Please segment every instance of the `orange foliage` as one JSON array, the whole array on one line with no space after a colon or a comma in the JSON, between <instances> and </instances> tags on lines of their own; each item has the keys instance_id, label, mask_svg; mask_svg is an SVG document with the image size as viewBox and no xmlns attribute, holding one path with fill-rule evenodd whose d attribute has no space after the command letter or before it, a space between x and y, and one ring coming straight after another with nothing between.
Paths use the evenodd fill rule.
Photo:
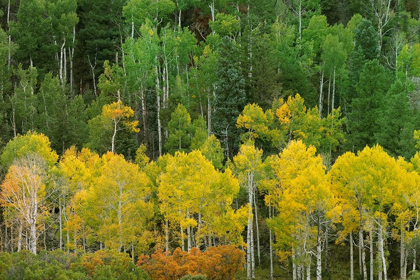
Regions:
<instances>
[{"instance_id":1,"label":"orange foliage","mask_svg":"<svg viewBox=\"0 0 420 280\"><path fill-rule=\"evenodd\" d=\"M186 275L195 275L200 274L205 275L208 280L223 280L234 279L235 272L242 270L245 259L245 253L232 245L225 245L227 246L210 247L203 253L197 248L192 248L190 252L185 252L178 248L172 254L169 252L164 252L160 249L155 252L150 258L147 256L141 256L137 264L139 266L147 272L152 279L165 280L175 280L181 278Z\"/></svg>"}]
</instances>

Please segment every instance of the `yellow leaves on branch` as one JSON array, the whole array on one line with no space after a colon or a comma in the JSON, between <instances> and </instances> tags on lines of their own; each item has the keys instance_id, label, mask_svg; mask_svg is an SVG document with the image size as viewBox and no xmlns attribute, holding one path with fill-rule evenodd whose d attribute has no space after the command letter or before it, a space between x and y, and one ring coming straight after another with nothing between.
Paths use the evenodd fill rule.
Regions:
<instances>
[{"instance_id":1,"label":"yellow leaves on branch","mask_svg":"<svg viewBox=\"0 0 420 280\"><path fill-rule=\"evenodd\" d=\"M129 131L138 133L141 129L137 128L138 125L138 121L133 121L129 120L134 116L134 111L129 106L125 106L122 102L123 101L118 101L111 104L107 105L105 105L102 109L102 114L105 119L107 119L111 120L115 124L119 123L121 121L125 128Z\"/></svg>"}]
</instances>

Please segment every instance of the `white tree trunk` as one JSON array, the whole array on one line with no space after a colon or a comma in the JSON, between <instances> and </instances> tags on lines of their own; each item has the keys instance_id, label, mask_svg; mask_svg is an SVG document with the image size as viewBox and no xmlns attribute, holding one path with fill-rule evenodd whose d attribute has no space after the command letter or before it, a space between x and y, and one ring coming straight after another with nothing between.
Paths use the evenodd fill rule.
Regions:
<instances>
[{"instance_id":1,"label":"white tree trunk","mask_svg":"<svg viewBox=\"0 0 420 280\"><path fill-rule=\"evenodd\" d=\"M370 254L370 280L373 280L374 278L374 254L373 237L373 229L371 229L369 235Z\"/></svg>"},{"instance_id":2,"label":"white tree trunk","mask_svg":"<svg viewBox=\"0 0 420 280\"><path fill-rule=\"evenodd\" d=\"M257 233L257 239L256 237L257 243L257 254L259 266L261 264L260 261L260 254L261 256L260 247L260 238L259 233L258 216L258 207L256 201L256 192L257 192L255 188L254 189L254 193L253 198L254 202L255 220L256 229Z\"/></svg>"},{"instance_id":3,"label":"white tree trunk","mask_svg":"<svg viewBox=\"0 0 420 280\"><path fill-rule=\"evenodd\" d=\"M359 244L361 251L361 257L363 277L364 280L367 280L367 274L366 259L364 247L363 231L362 227L360 227L359 232Z\"/></svg>"},{"instance_id":4,"label":"white tree trunk","mask_svg":"<svg viewBox=\"0 0 420 280\"><path fill-rule=\"evenodd\" d=\"M9 30L8 39L8 61L7 59L8 70L10 70L11 60L11 46L10 23L10 10L11 2L12 1L8 0L7 13L7 25Z\"/></svg>"},{"instance_id":5,"label":"white tree trunk","mask_svg":"<svg viewBox=\"0 0 420 280\"><path fill-rule=\"evenodd\" d=\"M62 210L61 195L59 198L59 249L62 250L63 241L62 226Z\"/></svg>"},{"instance_id":6,"label":"white tree trunk","mask_svg":"<svg viewBox=\"0 0 420 280\"><path fill-rule=\"evenodd\" d=\"M253 214L252 210L253 200L253 176L252 172L248 172L248 191L249 199L248 218L247 239L247 279L255 278L253 268L254 270L254 263L253 256L254 258L253 249Z\"/></svg>"},{"instance_id":7,"label":"white tree trunk","mask_svg":"<svg viewBox=\"0 0 420 280\"><path fill-rule=\"evenodd\" d=\"M350 280L354 280L354 260L353 237L352 232L350 232Z\"/></svg>"},{"instance_id":8,"label":"white tree trunk","mask_svg":"<svg viewBox=\"0 0 420 280\"><path fill-rule=\"evenodd\" d=\"M318 110L319 108L319 113L320 119L322 118L323 102L323 92L324 76L324 71L321 72L320 86L319 101L319 105Z\"/></svg>"},{"instance_id":9,"label":"white tree trunk","mask_svg":"<svg viewBox=\"0 0 420 280\"><path fill-rule=\"evenodd\" d=\"M163 155L162 154L162 131L160 115L161 106L160 101L160 82L158 68L159 67L155 66L156 78L156 87L157 107L157 114L158 134L158 142L159 156Z\"/></svg>"},{"instance_id":10,"label":"white tree trunk","mask_svg":"<svg viewBox=\"0 0 420 280\"><path fill-rule=\"evenodd\" d=\"M401 228L400 249L400 276L401 280L405 280L406 278L406 254L405 241L404 226L402 223Z\"/></svg>"},{"instance_id":11,"label":"white tree trunk","mask_svg":"<svg viewBox=\"0 0 420 280\"><path fill-rule=\"evenodd\" d=\"M270 227L269 232L269 240L270 244L269 248L270 262L270 280L272 280L274 279L273 264L273 257L272 242L273 244L272 236L272 232ZM271 219L272 215L271 202L269 204L269 219Z\"/></svg>"},{"instance_id":12,"label":"white tree trunk","mask_svg":"<svg viewBox=\"0 0 420 280\"><path fill-rule=\"evenodd\" d=\"M296 262L295 253L295 249L292 249L292 274L293 280L297 280L297 269Z\"/></svg>"},{"instance_id":13,"label":"white tree trunk","mask_svg":"<svg viewBox=\"0 0 420 280\"><path fill-rule=\"evenodd\" d=\"M316 255L317 263L316 274L316 278L317 280L321 280L322 278L322 249L321 230L321 226L320 219L318 216L318 222L317 241L317 250Z\"/></svg>"},{"instance_id":14,"label":"white tree trunk","mask_svg":"<svg viewBox=\"0 0 420 280\"><path fill-rule=\"evenodd\" d=\"M381 256L383 269L384 276L384 280L387 280L387 269L385 255L384 249L384 245L383 234L382 225L380 225L379 228L379 243Z\"/></svg>"}]
</instances>

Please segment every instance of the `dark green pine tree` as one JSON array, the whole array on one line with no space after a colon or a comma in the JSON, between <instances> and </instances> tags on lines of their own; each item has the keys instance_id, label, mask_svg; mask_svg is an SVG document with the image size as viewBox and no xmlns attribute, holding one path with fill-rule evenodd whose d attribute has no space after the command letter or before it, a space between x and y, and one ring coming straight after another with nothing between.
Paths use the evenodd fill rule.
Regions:
<instances>
[{"instance_id":1,"label":"dark green pine tree","mask_svg":"<svg viewBox=\"0 0 420 280\"><path fill-rule=\"evenodd\" d=\"M396 80L387 93L381 107L377 121L378 126L380 130L375 135L376 141L393 156L403 156L407 159L409 159L414 155L415 147L415 142L413 137L415 126L415 114L410 108L410 101L408 95L408 85L406 81Z\"/></svg>"},{"instance_id":2,"label":"dark green pine tree","mask_svg":"<svg viewBox=\"0 0 420 280\"><path fill-rule=\"evenodd\" d=\"M363 19L358 25L354 32L354 41L355 47L353 51L350 56L348 63L349 77L349 82L346 96L346 100L349 106L351 103L353 98L357 97L355 85L359 82L360 75L360 71L366 63L370 60L376 59L378 57L379 51L377 38L377 34L369 20Z\"/></svg>"},{"instance_id":3,"label":"dark green pine tree","mask_svg":"<svg viewBox=\"0 0 420 280\"><path fill-rule=\"evenodd\" d=\"M38 131L43 133L48 136L51 142L51 147L59 153L63 153L68 148L75 145L81 148L87 139L88 132L87 129L87 116L83 99L78 94L74 99L70 99L67 95L63 93L63 88L60 84L58 77L53 77L51 73L45 76L37 96L37 109L38 113L36 122Z\"/></svg>"},{"instance_id":4,"label":"dark green pine tree","mask_svg":"<svg viewBox=\"0 0 420 280\"><path fill-rule=\"evenodd\" d=\"M214 113L212 114L213 132L221 141L222 145L225 149L226 158L234 155L239 143L239 133L235 125L237 118L242 111L246 102L245 81L240 68L238 55L239 51L235 43L229 37L224 37L221 42L218 49L219 59L216 71L218 79L216 83L216 93L213 102Z\"/></svg>"},{"instance_id":5,"label":"dark green pine tree","mask_svg":"<svg viewBox=\"0 0 420 280\"><path fill-rule=\"evenodd\" d=\"M380 109L386 93L388 90L392 81L391 75L386 72L382 65L380 65L378 60L375 59L365 64L360 75L360 79L356 86L356 96L353 100L351 106L347 124L350 133L347 144L349 150L356 151L361 150L367 145L372 145L376 142L375 133L379 132L377 121L380 114Z\"/></svg>"},{"instance_id":6,"label":"dark green pine tree","mask_svg":"<svg viewBox=\"0 0 420 280\"><path fill-rule=\"evenodd\" d=\"M121 62L121 44L122 38L125 38L124 31L124 21L122 17L122 9L127 1L85 0L80 0L78 3L78 10L79 22L77 26L78 42L76 49L75 73L76 77L75 80L81 83L80 87L92 89L95 94L96 89L94 83L96 84L100 75L103 71L103 65L105 60L116 62L116 55Z\"/></svg>"}]
</instances>

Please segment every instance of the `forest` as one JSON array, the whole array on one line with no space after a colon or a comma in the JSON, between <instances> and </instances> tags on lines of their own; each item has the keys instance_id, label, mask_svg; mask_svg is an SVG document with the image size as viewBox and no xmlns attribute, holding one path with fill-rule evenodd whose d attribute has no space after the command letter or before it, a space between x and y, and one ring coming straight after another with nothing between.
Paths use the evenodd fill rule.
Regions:
<instances>
[{"instance_id":1,"label":"forest","mask_svg":"<svg viewBox=\"0 0 420 280\"><path fill-rule=\"evenodd\" d=\"M286 279L415 280L420 278L420 127L420 0L0 0L0 279Z\"/></svg>"}]
</instances>

